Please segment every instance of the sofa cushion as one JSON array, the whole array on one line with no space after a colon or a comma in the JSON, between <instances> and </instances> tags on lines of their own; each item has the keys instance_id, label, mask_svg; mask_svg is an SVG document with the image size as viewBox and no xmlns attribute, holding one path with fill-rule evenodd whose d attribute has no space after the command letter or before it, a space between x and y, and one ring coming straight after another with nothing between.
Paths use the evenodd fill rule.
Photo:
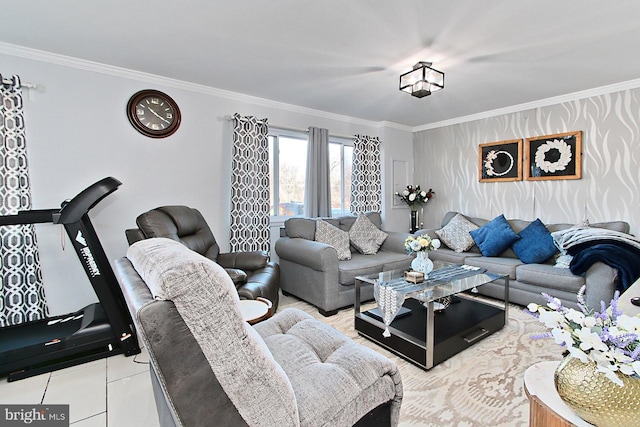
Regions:
<instances>
[{"instance_id":1,"label":"sofa cushion","mask_svg":"<svg viewBox=\"0 0 640 427\"><path fill-rule=\"evenodd\" d=\"M368 218L368 217L361 213L357 218L351 227L348 234L351 243L360 253L368 255L375 255L387 237L389 235L377 228Z\"/></svg>"},{"instance_id":2,"label":"sofa cushion","mask_svg":"<svg viewBox=\"0 0 640 427\"><path fill-rule=\"evenodd\" d=\"M287 376L257 332L243 320L240 311L238 295L230 278L221 266L191 250L179 243L165 238L151 238L134 243L128 250L127 257L156 298L171 300L201 348L213 372L234 405L248 424L270 426L299 425L299 416L293 389Z\"/></svg>"},{"instance_id":3,"label":"sofa cushion","mask_svg":"<svg viewBox=\"0 0 640 427\"><path fill-rule=\"evenodd\" d=\"M338 263L338 280L340 284L350 286L355 283L355 277L358 276L378 273L384 270L409 267L411 258L404 254L384 251L380 251L374 256L364 255L356 252L352 254L352 259L347 261L342 261Z\"/></svg>"},{"instance_id":4,"label":"sofa cushion","mask_svg":"<svg viewBox=\"0 0 640 427\"><path fill-rule=\"evenodd\" d=\"M291 238L302 238L313 241L315 239L316 223L316 219L304 218L300 218L296 217L287 219L284 224L286 235Z\"/></svg>"},{"instance_id":5,"label":"sofa cushion","mask_svg":"<svg viewBox=\"0 0 640 427\"><path fill-rule=\"evenodd\" d=\"M551 290L546 292L553 295L553 290L567 291L575 295L585 283L585 277L582 275L574 275L567 269L562 269L556 268L552 265L544 264L524 264L516 268L516 279L520 282L538 286L541 288Z\"/></svg>"},{"instance_id":6,"label":"sofa cushion","mask_svg":"<svg viewBox=\"0 0 640 427\"><path fill-rule=\"evenodd\" d=\"M488 257L498 256L520 238L512 229L505 217L501 214L485 225L469 233L479 248L483 256Z\"/></svg>"},{"instance_id":7,"label":"sofa cushion","mask_svg":"<svg viewBox=\"0 0 640 427\"><path fill-rule=\"evenodd\" d=\"M541 263L547 260L557 252L557 249L551 234L539 218L538 218L517 234L521 237L513 243L512 248L520 260L527 264L537 263Z\"/></svg>"},{"instance_id":8,"label":"sofa cushion","mask_svg":"<svg viewBox=\"0 0 640 427\"><path fill-rule=\"evenodd\" d=\"M516 279L516 269L523 264L518 258L496 257L487 257L481 256L479 257L468 257L464 260L466 264L483 268L492 273L509 275L511 280Z\"/></svg>"},{"instance_id":9,"label":"sofa cushion","mask_svg":"<svg viewBox=\"0 0 640 427\"><path fill-rule=\"evenodd\" d=\"M462 264L466 263L466 259L473 257L481 257L481 253L471 252L457 252L453 250L446 248L441 247L437 251L430 251L429 258L435 261L442 261L455 264Z\"/></svg>"},{"instance_id":10,"label":"sofa cushion","mask_svg":"<svg viewBox=\"0 0 640 427\"><path fill-rule=\"evenodd\" d=\"M270 319L255 325L255 329L263 338L276 360L288 375L297 394L301 426L322 426L353 425L372 408L392 400L393 419L397 414L402 396L399 370L390 360L373 350L356 343L343 334L324 323L299 310L289 308Z\"/></svg>"},{"instance_id":11,"label":"sofa cushion","mask_svg":"<svg viewBox=\"0 0 640 427\"><path fill-rule=\"evenodd\" d=\"M338 228L319 218L316 222L315 241L327 244L335 248L338 255L338 260L346 260L351 259L351 253L349 243L349 233Z\"/></svg>"},{"instance_id":12,"label":"sofa cushion","mask_svg":"<svg viewBox=\"0 0 640 427\"><path fill-rule=\"evenodd\" d=\"M454 251L459 252L467 251L474 245L474 241L469 232L480 228L471 222L462 215L458 213L441 229L435 231L436 234L443 243Z\"/></svg>"}]
</instances>

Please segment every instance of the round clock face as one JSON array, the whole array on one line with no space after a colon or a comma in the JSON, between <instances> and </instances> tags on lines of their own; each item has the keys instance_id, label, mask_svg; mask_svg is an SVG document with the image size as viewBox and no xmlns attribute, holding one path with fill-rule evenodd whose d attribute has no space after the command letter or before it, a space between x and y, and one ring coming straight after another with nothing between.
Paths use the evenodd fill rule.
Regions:
<instances>
[{"instance_id":1,"label":"round clock face","mask_svg":"<svg viewBox=\"0 0 640 427\"><path fill-rule=\"evenodd\" d=\"M179 108L173 99L167 95L159 91L153 90L143 90L133 95L129 101L127 108L127 115L132 125L141 133L147 136L157 138L167 137L175 132L179 126L181 117Z\"/></svg>"}]
</instances>

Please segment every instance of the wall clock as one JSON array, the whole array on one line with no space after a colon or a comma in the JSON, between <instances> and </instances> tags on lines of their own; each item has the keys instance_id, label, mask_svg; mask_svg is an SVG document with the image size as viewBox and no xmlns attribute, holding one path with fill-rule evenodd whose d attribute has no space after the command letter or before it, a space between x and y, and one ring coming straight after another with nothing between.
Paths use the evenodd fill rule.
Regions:
<instances>
[{"instance_id":1,"label":"wall clock","mask_svg":"<svg viewBox=\"0 0 640 427\"><path fill-rule=\"evenodd\" d=\"M135 93L130 99L127 106L127 115L129 120L135 129L144 135L154 138L161 138L169 136L176 132L180 124L181 116L178 106L174 100L169 96L160 91L147 89Z\"/></svg>"}]
</instances>

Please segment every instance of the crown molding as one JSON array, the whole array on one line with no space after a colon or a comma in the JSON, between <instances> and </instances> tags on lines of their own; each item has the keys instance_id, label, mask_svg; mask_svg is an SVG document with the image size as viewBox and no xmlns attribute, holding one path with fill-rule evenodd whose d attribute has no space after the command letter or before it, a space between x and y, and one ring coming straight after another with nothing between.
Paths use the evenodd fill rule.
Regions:
<instances>
[{"instance_id":1,"label":"crown molding","mask_svg":"<svg viewBox=\"0 0 640 427\"><path fill-rule=\"evenodd\" d=\"M118 77L141 81L193 92L210 95L227 99L286 111L314 116L348 123L376 128L394 128L412 132L412 127L392 122L383 121L377 122L329 112L271 100L212 87L125 68L34 49L2 42L0 42L0 54L4 54L73 68Z\"/></svg>"},{"instance_id":2,"label":"crown molding","mask_svg":"<svg viewBox=\"0 0 640 427\"><path fill-rule=\"evenodd\" d=\"M366 126L380 129L389 128L410 132L416 132L448 126L548 106L640 87L640 79L628 81L516 105L413 127L389 121L372 121L358 118L271 100L212 87L125 68L53 53L11 44L0 41L0 54L4 54L92 72L156 84L183 90L210 95L227 99L301 114L305 114L352 124Z\"/></svg>"},{"instance_id":3,"label":"crown molding","mask_svg":"<svg viewBox=\"0 0 640 427\"><path fill-rule=\"evenodd\" d=\"M586 90L571 93L507 107L446 120L413 127L411 131L416 132L444 127L492 117L520 112L527 110L559 104L612 93L640 87L640 79L627 81Z\"/></svg>"}]
</instances>

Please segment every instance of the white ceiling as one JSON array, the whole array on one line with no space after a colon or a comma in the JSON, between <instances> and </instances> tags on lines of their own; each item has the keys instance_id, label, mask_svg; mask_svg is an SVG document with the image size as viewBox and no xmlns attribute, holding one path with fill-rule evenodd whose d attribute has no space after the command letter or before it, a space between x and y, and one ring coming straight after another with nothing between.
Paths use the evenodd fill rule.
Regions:
<instances>
[{"instance_id":1,"label":"white ceiling","mask_svg":"<svg viewBox=\"0 0 640 427\"><path fill-rule=\"evenodd\" d=\"M99 1L75 0L1 0L0 42L32 48L296 105L373 121L388 121L414 127L615 84L640 79L640 1L632 0L294 0L119 0ZM445 89L420 100L398 90L398 76L420 61L432 61L434 67L445 73Z\"/></svg>"}]
</instances>

